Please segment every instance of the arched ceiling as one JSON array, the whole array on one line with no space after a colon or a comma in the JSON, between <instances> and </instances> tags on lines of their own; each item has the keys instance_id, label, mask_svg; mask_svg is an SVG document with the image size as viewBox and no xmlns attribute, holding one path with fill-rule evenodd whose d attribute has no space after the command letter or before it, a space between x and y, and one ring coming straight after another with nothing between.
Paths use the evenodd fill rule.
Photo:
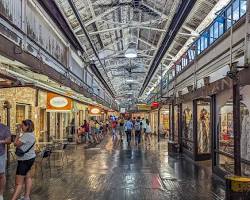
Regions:
<instances>
[{"instance_id":1,"label":"arched ceiling","mask_svg":"<svg viewBox=\"0 0 250 200\"><path fill-rule=\"evenodd\" d=\"M143 83L157 51L161 46L161 42L170 24L182 1L180 0L55 0L74 32L85 49L84 58L91 60L95 63L105 80L114 91L118 101L125 104L134 103L137 99ZM173 58L192 35L193 32L199 25L218 1L219 0L197 0L195 11L191 13L184 25L180 30L181 33L177 35L172 43L171 48L165 56L162 63L167 67ZM123 56L131 40L136 43L138 57L133 59L129 59ZM75 6L86 31L84 31L72 7L72 3ZM157 71L149 84L149 88L158 79L160 71Z\"/></svg>"}]
</instances>

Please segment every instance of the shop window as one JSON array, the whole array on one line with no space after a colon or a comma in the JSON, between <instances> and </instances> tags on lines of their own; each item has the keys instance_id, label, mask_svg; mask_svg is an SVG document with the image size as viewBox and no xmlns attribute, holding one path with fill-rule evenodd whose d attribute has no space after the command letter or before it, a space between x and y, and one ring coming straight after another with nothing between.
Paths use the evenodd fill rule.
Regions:
<instances>
[{"instance_id":1,"label":"shop window","mask_svg":"<svg viewBox=\"0 0 250 200\"><path fill-rule=\"evenodd\" d=\"M214 26L212 25L209 30L210 42L211 45L214 41Z\"/></svg>"},{"instance_id":2,"label":"shop window","mask_svg":"<svg viewBox=\"0 0 250 200\"><path fill-rule=\"evenodd\" d=\"M199 55L201 52L201 39L197 40L196 45L197 43L197 54Z\"/></svg>"},{"instance_id":3,"label":"shop window","mask_svg":"<svg viewBox=\"0 0 250 200\"><path fill-rule=\"evenodd\" d=\"M226 153L233 155L234 150L233 143L234 145L233 126L233 105L231 101L228 102L220 108L219 119L219 150Z\"/></svg>"},{"instance_id":4,"label":"shop window","mask_svg":"<svg viewBox=\"0 0 250 200\"><path fill-rule=\"evenodd\" d=\"M164 134L165 135L169 135L169 110L168 108L164 108L162 109L161 110L161 124L160 122L162 130L162 131Z\"/></svg>"},{"instance_id":5,"label":"shop window","mask_svg":"<svg viewBox=\"0 0 250 200\"><path fill-rule=\"evenodd\" d=\"M177 75L181 70L182 68L180 64L179 64L177 66L176 64L176 69Z\"/></svg>"},{"instance_id":6,"label":"shop window","mask_svg":"<svg viewBox=\"0 0 250 200\"><path fill-rule=\"evenodd\" d=\"M218 26L218 36L221 36L224 32L224 23L225 21L224 16L221 16L217 18Z\"/></svg>"},{"instance_id":7,"label":"shop window","mask_svg":"<svg viewBox=\"0 0 250 200\"><path fill-rule=\"evenodd\" d=\"M233 125L233 104L231 100L230 100L220 107L219 114L219 125L218 123L219 129L219 156L219 164L222 169L226 171L231 172L233 171L233 159L234 149L234 144Z\"/></svg>"},{"instance_id":8,"label":"shop window","mask_svg":"<svg viewBox=\"0 0 250 200\"><path fill-rule=\"evenodd\" d=\"M240 5L240 0L235 0L233 3L233 20L235 21L239 20L240 16L240 7L239 3Z\"/></svg>"},{"instance_id":9,"label":"shop window","mask_svg":"<svg viewBox=\"0 0 250 200\"><path fill-rule=\"evenodd\" d=\"M215 21L214 26L214 39L217 39L219 36L219 25L218 21Z\"/></svg>"},{"instance_id":10,"label":"shop window","mask_svg":"<svg viewBox=\"0 0 250 200\"><path fill-rule=\"evenodd\" d=\"M188 52L188 57L190 61L194 60L195 56L195 50L192 50L196 48L193 47L193 49L189 49Z\"/></svg>"},{"instance_id":11,"label":"shop window","mask_svg":"<svg viewBox=\"0 0 250 200\"><path fill-rule=\"evenodd\" d=\"M40 109L40 131L44 131L45 125L45 109Z\"/></svg>"},{"instance_id":12,"label":"shop window","mask_svg":"<svg viewBox=\"0 0 250 200\"><path fill-rule=\"evenodd\" d=\"M183 122L182 135L183 147L191 151L193 150L193 124L192 107L192 102L188 103L190 104L182 104L183 112Z\"/></svg>"},{"instance_id":13,"label":"shop window","mask_svg":"<svg viewBox=\"0 0 250 200\"><path fill-rule=\"evenodd\" d=\"M226 21L227 19L226 28L229 29L232 25L232 19L231 21L232 17L232 6L231 6L227 8L226 13Z\"/></svg>"},{"instance_id":14,"label":"shop window","mask_svg":"<svg viewBox=\"0 0 250 200\"><path fill-rule=\"evenodd\" d=\"M250 85L241 88L241 133L241 142L240 140L241 146L241 158L242 162L241 166L242 170L242 174L245 176L250 176L250 101L249 103L250 95Z\"/></svg>"},{"instance_id":15,"label":"shop window","mask_svg":"<svg viewBox=\"0 0 250 200\"><path fill-rule=\"evenodd\" d=\"M17 104L16 107L16 124L21 124L24 119L25 121L25 105Z\"/></svg>"},{"instance_id":16,"label":"shop window","mask_svg":"<svg viewBox=\"0 0 250 200\"><path fill-rule=\"evenodd\" d=\"M244 15L245 13L246 15L246 11L247 7L246 9L247 0L241 0L240 3L240 17Z\"/></svg>"},{"instance_id":17,"label":"shop window","mask_svg":"<svg viewBox=\"0 0 250 200\"><path fill-rule=\"evenodd\" d=\"M198 153L202 154L203 153L210 153L211 151L211 145L210 118L210 103L205 101L198 101L197 104L197 136L198 142L197 140L198 146Z\"/></svg>"}]
</instances>

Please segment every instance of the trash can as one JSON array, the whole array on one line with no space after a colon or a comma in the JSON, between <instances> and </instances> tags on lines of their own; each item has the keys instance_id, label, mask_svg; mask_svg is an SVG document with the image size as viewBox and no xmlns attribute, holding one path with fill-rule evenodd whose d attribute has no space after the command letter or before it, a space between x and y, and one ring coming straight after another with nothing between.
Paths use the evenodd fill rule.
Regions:
<instances>
[{"instance_id":1,"label":"trash can","mask_svg":"<svg viewBox=\"0 0 250 200\"><path fill-rule=\"evenodd\" d=\"M228 175L225 177L226 181L226 200L249 200L250 198L250 178L231 175Z\"/></svg>"}]
</instances>

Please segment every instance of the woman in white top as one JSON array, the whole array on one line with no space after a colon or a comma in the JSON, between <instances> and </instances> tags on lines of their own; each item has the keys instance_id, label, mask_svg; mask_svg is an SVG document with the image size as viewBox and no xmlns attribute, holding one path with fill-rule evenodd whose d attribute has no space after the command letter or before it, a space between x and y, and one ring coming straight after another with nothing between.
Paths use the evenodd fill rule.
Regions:
<instances>
[{"instance_id":1,"label":"woman in white top","mask_svg":"<svg viewBox=\"0 0 250 200\"><path fill-rule=\"evenodd\" d=\"M151 146L151 135L150 137L151 133L151 127L148 119L146 119L146 128L145 133L146 141L145 139L146 143L147 146L147 142L149 146L150 144Z\"/></svg>"},{"instance_id":2,"label":"woman in white top","mask_svg":"<svg viewBox=\"0 0 250 200\"><path fill-rule=\"evenodd\" d=\"M21 194L23 185L25 185L25 192L23 200L30 200L30 194L32 185L32 181L30 171L34 163L36 155L35 152L35 140L34 127L34 123L30 120L29 119L23 121L21 126L23 133L21 136L17 135L17 136L14 143L15 147L20 150L18 154L18 149L16 152L18 162L16 174L16 184L15 191L12 197L12 200L17 200Z\"/></svg>"}]
</instances>

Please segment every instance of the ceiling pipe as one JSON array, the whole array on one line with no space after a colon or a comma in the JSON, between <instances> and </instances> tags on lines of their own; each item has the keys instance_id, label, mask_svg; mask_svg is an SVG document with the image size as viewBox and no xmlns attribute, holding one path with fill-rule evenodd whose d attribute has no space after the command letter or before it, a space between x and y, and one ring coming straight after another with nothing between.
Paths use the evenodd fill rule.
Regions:
<instances>
[{"instance_id":1,"label":"ceiling pipe","mask_svg":"<svg viewBox=\"0 0 250 200\"><path fill-rule=\"evenodd\" d=\"M102 67L106 74L107 74L106 69L105 68L102 63L99 57L97 50L96 50L94 45L90 38L90 37L83 23L79 13L75 5L72 0L68 0L68 2L76 17L83 31L86 36L87 39L90 44L91 48L92 48L95 55ZM115 96L113 92L107 83L104 79L100 72L96 66L95 64L91 64L91 67L93 70L98 79L101 81L105 88L106 88L113 98L115 98ZM111 84L111 82L109 78L108 75L107 75L108 80Z\"/></svg>"},{"instance_id":2,"label":"ceiling pipe","mask_svg":"<svg viewBox=\"0 0 250 200\"><path fill-rule=\"evenodd\" d=\"M149 83L156 70L160 63L170 46L181 27L190 13L196 2L196 0L186 0L181 3L178 10L174 16L168 29L162 41L161 47L157 50L156 56L155 56L145 80L139 94L139 96L141 96L145 90Z\"/></svg>"}]
</instances>

